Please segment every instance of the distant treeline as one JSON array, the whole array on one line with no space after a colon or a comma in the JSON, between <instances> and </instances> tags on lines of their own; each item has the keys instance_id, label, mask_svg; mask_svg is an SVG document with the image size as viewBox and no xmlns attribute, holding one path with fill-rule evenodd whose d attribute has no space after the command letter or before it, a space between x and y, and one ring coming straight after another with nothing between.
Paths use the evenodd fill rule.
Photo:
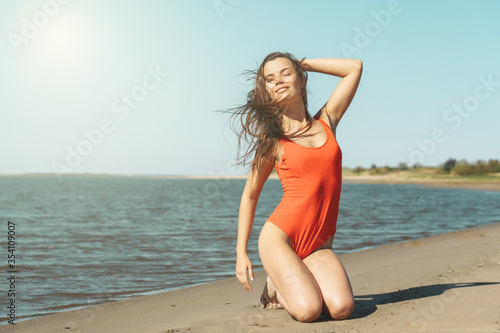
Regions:
<instances>
[{"instance_id":1,"label":"distant treeline","mask_svg":"<svg viewBox=\"0 0 500 333\"><path fill-rule=\"evenodd\" d=\"M445 173L452 173L460 175L484 174L491 173L500 173L500 161L491 159L487 163L483 160L479 160L474 163L469 164L466 160L462 160L458 161L455 159L449 158L445 163L440 166L444 174Z\"/></svg>"},{"instance_id":2,"label":"distant treeline","mask_svg":"<svg viewBox=\"0 0 500 333\"><path fill-rule=\"evenodd\" d=\"M500 173L500 161L495 159L490 159L487 163L483 160L479 160L474 163L469 163L464 159L456 161L458 160L451 158L437 167L437 173L445 174L468 175L472 175L494 173ZM371 174L374 175L380 174L381 175L397 171L406 171L412 169L418 169L423 167L421 164L417 163L410 167L406 163L402 162L396 167L392 167L388 166L378 167L374 164L369 168L357 167L351 171L358 174L367 171Z\"/></svg>"}]
</instances>

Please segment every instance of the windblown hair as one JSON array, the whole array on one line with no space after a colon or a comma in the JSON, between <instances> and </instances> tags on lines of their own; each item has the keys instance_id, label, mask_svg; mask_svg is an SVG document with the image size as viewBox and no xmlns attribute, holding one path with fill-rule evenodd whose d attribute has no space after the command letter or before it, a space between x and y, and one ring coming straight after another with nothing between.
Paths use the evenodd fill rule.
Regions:
<instances>
[{"instance_id":1,"label":"windblown hair","mask_svg":"<svg viewBox=\"0 0 500 333\"><path fill-rule=\"evenodd\" d=\"M248 165L251 157L254 157L251 163L251 171L253 171L259 166L270 151L273 153L271 155L275 160L280 142L280 138L284 136L283 121L283 115L286 101L279 101L275 99L271 99L266 89L266 81L264 75L264 67L268 62L278 58L286 58L290 60L301 84L301 95L305 107L307 124L304 128L304 132L311 128L313 120L308 111L307 94L307 85L308 75L302 64L305 59L297 60L291 53L273 52L265 57L258 70L247 70L242 73L251 76L247 80L254 80L253 89L247 94L246 103L238 107L232 108L224 112L231 112L232 125L237 121L241 126L240 130L231 128L238 136L238 156L236 165ZM244 155L239 156L241 148L241 141L243 137L247 141L249 145ZM296 137L301 129L299 129L293 133L285 135L287 138ZM274 164L273 160L267 162Z\"/></svg>"}]
</instances>

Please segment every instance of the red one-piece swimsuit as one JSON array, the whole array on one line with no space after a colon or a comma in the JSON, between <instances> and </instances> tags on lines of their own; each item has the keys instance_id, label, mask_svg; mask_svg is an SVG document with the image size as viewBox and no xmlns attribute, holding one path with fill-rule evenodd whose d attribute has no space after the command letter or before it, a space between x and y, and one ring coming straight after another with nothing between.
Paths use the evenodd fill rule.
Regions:
<instances>
[{"instance_id":1,"label":"red one-piece swimsuit","mask_svg":"<svg viewBox=\"0 0 500 333\"><path fill-rule=\"evenodd\" d=\"M319 247L335 234L342 183L342 153L337 141L330 128L323 120L316 116L313 118L320 122L328 136L325 143L318 147L306 147L292 141L283 136L280 140L284 150L281 162L274 165L283 188L283 197L267 220L283 230L291 239L294 250L302 260Z\"/></svg>"}]
</instances>

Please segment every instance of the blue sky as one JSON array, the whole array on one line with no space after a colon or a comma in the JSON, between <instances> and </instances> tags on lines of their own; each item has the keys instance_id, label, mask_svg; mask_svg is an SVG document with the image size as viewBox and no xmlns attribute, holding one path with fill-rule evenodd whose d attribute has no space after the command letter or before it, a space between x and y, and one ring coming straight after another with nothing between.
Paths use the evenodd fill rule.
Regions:
<instances>
[{"instance_id":1,"label":"blue sky","mask_svg":"<svg viewBox=\"0 0 500 333\"><path fill-rule=\"evenodd\" d=\"M17 174L30 172L191 175L244 174L248 169L234 166L237 148L236 135L231 131L227 116L214 111L242 104L251 86L240 73L254 68L272 51L288 51L298 58L354 58L363 60L364 71L356 96L336 130L345 167L395 165L402 161L436 166L450 157L469 160L500 158L500 86L499 1L266 1L233 0L209 1L81 1L44 0L0 2L0 113L0 174ZM309 111L313 115L326 101L341 78L310 72L309 81Z\"/></svg>"}]
</instances>

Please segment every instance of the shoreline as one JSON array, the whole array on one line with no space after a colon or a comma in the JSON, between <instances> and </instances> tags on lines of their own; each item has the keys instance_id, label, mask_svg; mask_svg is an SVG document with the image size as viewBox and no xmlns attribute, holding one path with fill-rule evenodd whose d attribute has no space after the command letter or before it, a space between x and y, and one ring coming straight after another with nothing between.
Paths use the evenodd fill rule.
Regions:
<instances>
[{"instance_id":1,"label":"shoreline","mask_svg":"<svg viewBox=\"0 0 500 333\"><path fill-rule=\"evenodd\" d=\"M346 175L342 177L342 183L361 183L366 184L419 185L429 187L463 189L500 192L500 179L494 179L490 180L480 179L454 178L455 177L444 178L410 177L395 173L396 174L361 176ZM79 178L85 177L100 178L106 177L121 178L154 179L210 179L217 180L240 179L247 179L249 175L208 176L210 175L201 176L149 175L123 175L101 174L67 174L62 177ZM50 177L57 178L57 176L52 174L35 174L4 175L0 175L0 178L27 177ZM279 179L276 173L272 173L268 179Z\"/></svg>"},{"instance_id":2,"label":"shoreline","mask_svg":"<svg viewBox=\"0 0 500 333\"><path fill-rule=\"evenodd\" d=\"M400 178L392 179L388 177L383 177L377 178L374 176L369 178L351 177L343 177L343 183L355 183L372 184L415 185L419 185L428 187L443 188L466 189L472 190L491 191L497 192L500 191L500 181L468 180L470 179L439 179L417 178L413 179L405 178Z\"/></svg>"},{"instance_id":3,"label":"shoreline","mask_svg":"<svg viewBox=\"0 0 500 333\"><path fill-rule=\"evenodd\" d=\"M53 314L19 322L14 326L0 326L0 331L7 329L11 332L35 331L40 332L177 332L234 332L238 331L271 332L313 332L323 329L357 332L415 332L427 330L434 331L464 331L471 330L487 332L499 330L496 295L500 294L500 280L498 276L500 265L500 222L484 226L476 227L403 242L394 243L339 255L349 275L356 299L356 309L350 319L339 321L329 321L322 317L317 322L304 324L293 320L285 310L267 310L259 308L259 298L266 276L264 271L256 272L252 283L253 292L246 292L235 277L150 295L136 297Z\"/></svg>"}]
</instances>

